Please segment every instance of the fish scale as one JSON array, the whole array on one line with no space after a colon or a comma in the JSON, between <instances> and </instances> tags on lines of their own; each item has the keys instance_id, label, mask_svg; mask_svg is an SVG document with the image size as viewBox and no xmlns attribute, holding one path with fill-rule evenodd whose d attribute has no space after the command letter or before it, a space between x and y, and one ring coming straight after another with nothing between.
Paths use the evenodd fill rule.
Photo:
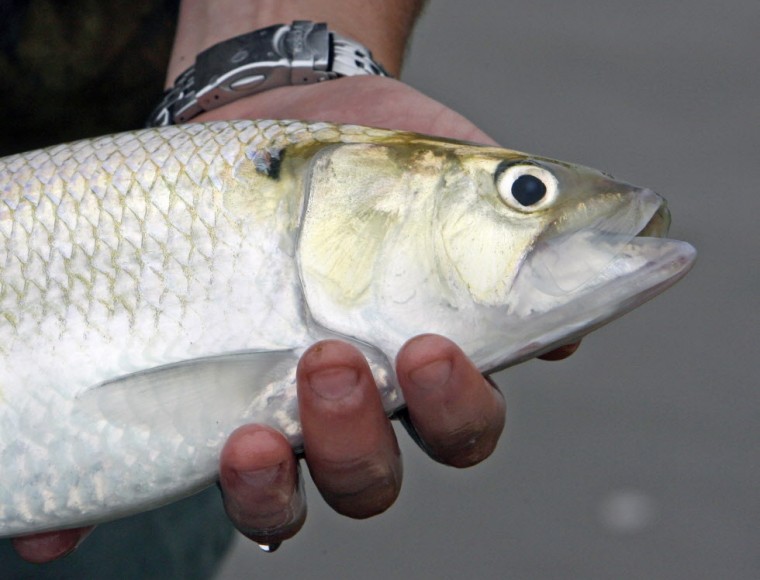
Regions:
<instances>
[{"instance_id":1,"label":"fish scale","mask_svg":"<svg viewBox=\"0 0 760 580\"><path fill-rule=\"evenodd\" d=\"M157 326L136 324L140 341L147 340L182 312L163 311L166 300L183 296L182 287L208 288L210 277L225 278L235 267L234 256L240 243L236 238L211 237L211 232L223 229L234 232L236 219L194 199L194 212L172 211L181 205L188 207L173 191L181 177L197 173L180 161L166 165L159 180L155 178L155 167L148 157L150 150L166 144L165 138L142 142L143 147L134 147L138 140L121 138L101 140L91 146L96 155L84 156L85 145L74 149L75 156L54 151L45 160L40 154L30 162L31 176L52 175L52 182L32 179L23 171L15 173L27 191L47 193L38 199L29 199L28 193L14 210L14 223L20 225L5 242L10 251L5 256L6 267L15 260L20 264L26 285L48 288L50 280L57 280L64 291L63 301L47 299L37 313L25 311L18 323L31 326L27 332L31 335L50 316L66 321L69 303L64 296L70 292L86 295L85 323L107 339L114 320L126 315L133 326L135 312L148 308L149 317L160 320ZM67 256L53 248L52 260L30 249L46 247L50 232L62 226L67 227L63 237L75 239L74 256ZM106 168L114 175L107 187L97 187L100 177L98 159L104 159ZM0 294L4 310L16 311L13 302L8 303L4 287ZM13 192L6 187L4 193L5 204L12 209ZM5 335L1 349L23 338ZM230 261L207 261L223 254L231 254ZM66 218L56 219L57 215L76 216L75 223L66 224ZM105 195L112 197L118 192L118 203L106 204ZM55 203L56 197L71 201L74 207ZM174 148L187 159L181 145L188 139L182 139ZM122 220L110 210L114 207L121 209ZM223 168L210 166L203 170L221 172ZM198 253L197 247L211 249L204 254ZM76 169L68 173L65 168L76 163ZM138 300L131 309L126 307L131 300ZM69 174L67 181L58 176ZM63 328L61 339L69 328ZM235 139L238 150L242 143ZM116 285L120 292L113 296ZM83 307L80 299L75 307Z\"/></svg>"},{"instance_id":2,"label":"fish scale","mask_svg":"<svg viewBox=\"0 0 760 580\"><path fill-rule=\"evenodd\" d=\"M291 121L237 121L143 130L62 145L0 159L0 466L0 537L95 523L171 502L210 484L217 477L219 452L233 428L250 421L264 422L282 431L295 448L302 444L295 385L296 364L302 351L317 340L336 337L353 342L366 355L388 414L404 404L393 371L394 356L410 336L431 330L453 338L484 372L523 360L577 337L642 303L681 277L693 261L693 248L673 240L635 241L643 229L661 235L667 227L664 203L654 193L616 182L596 171L502 149L371 128ZM545 208L519 207L499 179L506 169L557 181L558 193ZM560 268L571 260L582 260L583 268Z\"/></svg>"}]
</instances>

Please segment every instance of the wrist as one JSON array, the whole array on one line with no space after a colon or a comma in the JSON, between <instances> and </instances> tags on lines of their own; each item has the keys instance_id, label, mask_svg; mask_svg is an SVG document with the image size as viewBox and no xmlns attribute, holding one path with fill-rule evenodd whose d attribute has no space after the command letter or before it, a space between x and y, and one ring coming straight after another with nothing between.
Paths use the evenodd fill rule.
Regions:
<instances>
[{"instance_id":1,"label":"wrist","mask_svg":"<svg viewBox=\"0 0 760 580\"><path fill-rule=\"evenodd\" d=\"M234 101L282 87L314 84L343 77L360 76L388 76L388 72L373 57L366 47L329 29L326 23L317 23L310 21L295 21L289 24L277 24L243 34L216 44L198 54L193 65L179 75L149 116L148 126L159 126L186 122L206 111L214 110Z\"/></svg>"},{"instance_id":2,"label":"wrist","mask_svg":"<svg viewBox=\"0 0 760 580\"><path fill-rule=\"evenodd\" d=\"M383 2L367 2L363 0L332 0L306 1L297 3L279 0L182 0L177 30L167 74L167 86L172 85L176 77L193 63L197 54L217 43L242 34L276 24L288 23L294 20L311 20L317 22L327 22L330 28L367 46L373 53L376 59L395 77L399 74L406 43L422 4L422 0L387 0Z\"/></svg>"}]
</instances>

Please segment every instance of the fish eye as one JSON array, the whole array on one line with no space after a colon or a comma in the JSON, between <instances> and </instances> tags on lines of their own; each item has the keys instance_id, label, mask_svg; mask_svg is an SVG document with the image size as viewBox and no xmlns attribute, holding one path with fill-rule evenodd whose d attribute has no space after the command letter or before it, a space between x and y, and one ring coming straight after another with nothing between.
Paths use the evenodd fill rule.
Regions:
<instances>
[{"instance_id":1,"label":"fish eye","mask_svg":"<svg viewBox=\"0 0 760 580\"><path fill-rule=\"evenodd\" d=\"M558 182L555 176L545 168L532 164L523 163L519 164L501 164L495 173L495 182L500 196L507 205L522 212L531 212L542 209L553 202L558 192Z\"/></svg>"}]
</instances>

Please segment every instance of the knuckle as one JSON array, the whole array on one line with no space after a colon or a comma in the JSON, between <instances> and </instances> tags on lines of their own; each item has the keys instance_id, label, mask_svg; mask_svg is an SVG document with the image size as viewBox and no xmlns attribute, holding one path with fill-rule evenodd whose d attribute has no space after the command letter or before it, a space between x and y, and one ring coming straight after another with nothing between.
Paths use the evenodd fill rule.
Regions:
<instances>
[{"instance_id":1,"label":"knuckle","mask_svg":"<svg viewBox=\"0 0 760 580\"><path fill-rule=\"evenodd\" d=\"M494 429L492 425L484 420L476 420L447 433L438 444L430 446L434 453L434 458L443 463L456 467L464 468L478 464L491 455L495 448L501 431L501 427Z\"/></svg>"},{"instance_id":2,"label":"knuckle","mask_svg":"<svg viewBox=\"0 0 760 580\"><path fill-rule=\"evenodd\" d=\"M241 497L228 493L223 493L223 501L226 512L237 529L245 536L261 543L270 543L283 540L291 537L300 530L305 520L307 508L306 503L300 480L295 486L284 487L273 485L268 489L258 493Z\"/></svg>"},{"instance_id":3,"label":"knuckle","mask_svg":"<svg viewBox=\"0 0 760 580\"><path fill-rule=\"evenodd\" d=\"M342 515L358 519L371 517L387 510L395 501L400 490L400 469L391 463L369 459L359 459L336 466L328 481L317 482L325 501L335 510Z\"/></svg>"},{"instance_id":4,"label":"knuckle","mask_svg":"<svg viewBox=\"0 0 760 580\"><path fill-rule=\"evenodd\" d=\"M296 507L291 505L281 509L269 509L255 513L244 513L236 512L231 513L228 509L228 514L237 529L245 536L260 543L272 543L285 540L295 535L300 529L305 521L306 513L305 505Z\"/></svg>"}]
</instances>

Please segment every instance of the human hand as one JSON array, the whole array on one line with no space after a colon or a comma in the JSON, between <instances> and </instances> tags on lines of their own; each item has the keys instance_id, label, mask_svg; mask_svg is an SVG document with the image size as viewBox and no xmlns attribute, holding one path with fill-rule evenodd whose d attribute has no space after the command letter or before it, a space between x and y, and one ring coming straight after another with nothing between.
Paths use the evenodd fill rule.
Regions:
<instances>
[{"instance_id":1,"label":"human hand","mask_svg":"<svg viewBox=\"0 0 760 580\"><path fill-rule=\"evenodd\" d=\"M319 343L308 349L301 359L297 372L299 408L303 430L305 459L314 482L327 503L340 514L356 518L366 518L382 512L394 502L400 490L402 475L401 458L393 430L383 410L379 394L365 359L357 349L343 342L333 340ZM402 349L397 360L397 375L407 403L411 419L427 450L440 462L462 467L475 464L492 453L504 424L505 404L500 392L487 382L456 345L441 336L425 335L411 340ZM222 454L220 480L227 511L238 530L258 543L276 544L294 535L304 522L306 507L299 481L297 461L284 436L269 427L250 425L238 429L229 439Z\"/></svg>"}]
</instances>

